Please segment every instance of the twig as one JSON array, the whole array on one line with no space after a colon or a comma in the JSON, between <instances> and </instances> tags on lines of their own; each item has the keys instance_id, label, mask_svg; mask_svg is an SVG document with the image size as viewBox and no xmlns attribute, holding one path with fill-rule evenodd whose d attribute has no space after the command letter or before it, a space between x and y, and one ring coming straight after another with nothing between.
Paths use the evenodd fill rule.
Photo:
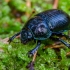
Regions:
<instances>
[{"instance_id":1,"label":"twig","mask_svg":"<svg viewBox=\"0 0 70 70\"><path fill-rule=\"evenodd\" d=\"M33 56L33 60L26 66L29 70L34 70L34 63L36 58L37 52L37 50Z\"/></svg>"},{"instance_id":2,"label":"twig","mask_svg":"<svg viewBox=\"0 0 70 70\"><path fill-rule=\"evenodd\" d=\"M30 0L26 0L26 4L28 8L31 8L31 1ZM27 12L26 11L26 16L29 17L31 15Z\"/></svg>"},{"instance_id":3,"label":"twig","mask_svg":"<svg viewBox=\"0 0 70 70\"><path fill-rule=\"evenodd\" d=\"M11 1L9 0L5 0L7 3Z\"/></svg>"},{"instance_id":4,"label":"twig","mask_svg":"<svg viewBox=\"0 0 70 70\"><path fill-rule=\"evenodd\" d=\"M33 62L34 62L36 58L37 52L38 51L36 51L33 57L32 63Z\"/></svg>"},{"instance_id":5,"label":"twig","mask_svg":"<svg viewBox=\"0 0 70 70\"><path fill-rule=\"evenodd\" d=\"M58 5L58 0L54 0L53 7L53 9L57 9Z\"/></svg>"},{"instance_id":6,"label":"twig","mask_svg":"<svg viewBox=\"0 0 70 70\"><path fill-rule=\"evenodd\" d=\"M66 56L70 55L70 52L68 52L67 51Z\"/></svg>"}]
</instances>

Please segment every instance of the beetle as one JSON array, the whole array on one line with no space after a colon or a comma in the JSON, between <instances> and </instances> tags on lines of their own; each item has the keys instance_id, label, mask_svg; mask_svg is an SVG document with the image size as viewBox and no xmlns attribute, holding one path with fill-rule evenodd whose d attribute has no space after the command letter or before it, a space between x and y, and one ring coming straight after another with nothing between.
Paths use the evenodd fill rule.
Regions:
<instances>
[{"instance_id":1,"label":"beetle","mask_svg":"<svg viewBox=\"0 0 70 70\"><path fill-rule=\"evenodd\" d=\"M57 9L51 9L46 11L45 11L35 15L35 16L28 20L26 24L22 29L21 31L14 35L10 38L9 37L9 42L12 42L15 37L19 35L20 35L20 37L21 43L25 44L30 41L32 40L36 40L35 41L37 40L37 43L36 47L29 51L29 55L31 56L34 55L34 54L39 48L41 44L41 41L44 40L45 40L51 37L53 39L55 38L53 36L55 35L59 37L57 39L56 37L57 40L61 42L68 47L70 47L70 44L69 44L62 39L61 40L60 36L65 36L66 38L70 38L70 37L62 33L68 30L70 30L70 16L68 14L61 10Z\"/></svg>"}]
</instances>

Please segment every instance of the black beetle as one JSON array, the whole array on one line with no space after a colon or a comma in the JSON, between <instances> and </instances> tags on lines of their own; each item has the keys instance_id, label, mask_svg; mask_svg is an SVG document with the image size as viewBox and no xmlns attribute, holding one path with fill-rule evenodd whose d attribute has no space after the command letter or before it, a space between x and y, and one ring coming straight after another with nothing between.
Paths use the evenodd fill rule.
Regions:
<instances>
[{"instance_id":1,"label":"black beetle","mask_svg":"<svg viewBox=\"0 0 70 70\"><path fill-rule=\"evenodd\" d=\"M70 30L70 16L61 10L55 9L50 9L52 10L45 11L38 14L34 16L34 17L29 20L28 21L24 27L23 27L21 31L10 38L9 41L10 42L17 36L20 34L20 38L22 43L25 44L29 41L33 40L37 40L37 46L33 49L30 51L29 50L29 55L34 55L34 54L38 49L40 47L42 39L43 40L45 40L51 37L51 38L55 39L53 37L54 35L58 36L58 38L56 38L56 39L64 44L68 47L70 47L70 44L69 44L63 40L64 39L59 38L60 34L62 36L66 36L64 37L69 38L69 36L63 34L64 31L69 30Z\"/></svg>"}]
</instances>

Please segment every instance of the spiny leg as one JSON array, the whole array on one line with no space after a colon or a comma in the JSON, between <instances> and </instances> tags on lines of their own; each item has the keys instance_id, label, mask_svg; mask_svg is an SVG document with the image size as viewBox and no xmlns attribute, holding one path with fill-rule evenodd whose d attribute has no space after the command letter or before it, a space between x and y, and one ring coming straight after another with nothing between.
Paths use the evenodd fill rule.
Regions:
<instances>
[{"instance_id":1,"label":"spiny leg","mask_svg":"<svg viewBox=\"0 0 70 70\"><path fill-rule=\"evenodd\" d=\"M20 32L16 34L9 38L8 43L9 41L9 43L13 41L16 36L20 35Z\"/></svg>"}]
</instances>

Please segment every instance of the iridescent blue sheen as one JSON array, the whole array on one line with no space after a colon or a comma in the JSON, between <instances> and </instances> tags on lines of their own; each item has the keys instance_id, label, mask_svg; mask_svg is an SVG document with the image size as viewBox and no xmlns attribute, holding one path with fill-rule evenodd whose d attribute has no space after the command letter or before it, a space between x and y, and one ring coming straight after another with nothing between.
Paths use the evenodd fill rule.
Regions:
<instances>
[{"instance_id":1,"label":"iridescent blue sheen","mask_svg":"<svg viewBox=\"0 0 70 70\"><path fill-rule=\"evenodd\" d=\"M60 38L59 37L63 36L67 38L68 39L70 39L70 37L69 36L62 33L63 32L67 30L70 30L70 16L68 15L64 12L60 10L56 9L51 9L53 10L47 10L49 11L42 12L36 15L28 21L21 31L18 33L12 36L9 40L9 42L12 42L15 37L19 35L20 35L21 42L24 44L25 44L31 40L32 40L36 41L37 39L37 44L35 48L30 51L29 50L29 54L30 56L35 54L35 53L39 48L41 44L41 40L44 40L50 38L53 40L57 40L56 39L61 42L69 48L70 48L70 44L69 44ZM58 36L58 38L56 37L55 39L54 35L57 36Z\"/></svg>"},{"instance_id":2,"label":"iridescent blue sheen","mask_svg":"<svg viewBox=\"0 0 70 70\"><path fill-rule=\"evenodd\" d=\"M57 33L65 31L65 30L69 30L70 28L70 17L64 12L60 10L54 9L50 10L47 11L43 12L42 12L36 15L32 18L26 23L25 28L29 29L30 30L32 34L34 39L42 40L46 39L50 37L52 33ZM23 27L22 31L24 29Z\"/></svg>"}]
</instances>

